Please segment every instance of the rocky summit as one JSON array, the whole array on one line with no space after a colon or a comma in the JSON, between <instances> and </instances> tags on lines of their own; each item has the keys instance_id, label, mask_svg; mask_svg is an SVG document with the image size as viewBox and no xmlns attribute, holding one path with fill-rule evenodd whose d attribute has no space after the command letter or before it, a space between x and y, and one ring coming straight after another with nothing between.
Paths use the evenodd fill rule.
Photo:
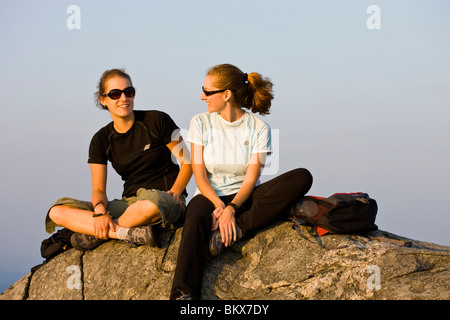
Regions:
<instances>
[{"instance_id":1,"label":"rocky summit","mask_svg":"<svg viewBox=\"0 0 450 320\"><path fill-rule=\"evenodd\" d=\"M331 234L316 238L311 235L306 227L301 227L306 239L302 238L294 231L290 222L279 222L255 234L253 238L237 243L215 258L208 258L205 264L203 299L213 300L222 299L294 300L313 299L372 299L376 300L391 299L397 300L409 299L450 300L450 247L408 239L380 230L371 233L372 237L360 235ZM168 299L175 268L182 229L161 233L163 248L145 246L135 247L112 240L104 243L93 251L83 253L74 249L67 250L26 275L0 295L2 300L48 300L52 299L85 300L108 299L118 300L139 299Z\"/></svg>"}]
</instances>

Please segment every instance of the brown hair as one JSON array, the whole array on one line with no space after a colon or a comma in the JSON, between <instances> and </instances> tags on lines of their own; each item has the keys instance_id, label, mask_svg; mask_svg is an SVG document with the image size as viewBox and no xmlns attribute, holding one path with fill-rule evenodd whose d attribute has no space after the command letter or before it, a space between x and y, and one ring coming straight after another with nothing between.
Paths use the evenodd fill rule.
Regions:
<instances>
[{"instance_id":1,"label":"brown hair","mask_svg":"<svg viewBox=\"0 0 450 320\"><path fill-rule=\"evenodd\" d=\"M124 69L109 69L111 70L106 70L102 75L98 83L98 90L95 94L95 102L97 106L99 108L107 110L107 108L101 103L100 99L102 95L106 94L106 89L105 85L107 80L114 77L121 77L127 79L130 83L131 87L132 85L131 77L126 73Z\"/></svg>"},{"instance_id":2,"label":"brown hair","mask_svg":"<svg viewBox=\"0 0 450 320\"><path fill-rule=\"evenodd\" d=\"M234 95L235 102L240 106L250 110L254 113L258 112L262 115L269 114L269 111L273 97L272 89L273 85L269 78L263 78L259 73L253 72L248 75L235 66L230 64L222 64L214 66L207 71L207 75L212 76L216 79L213 80L215 86L220 89L228 89L232 91Z\"/></svg>"}]
</instances>

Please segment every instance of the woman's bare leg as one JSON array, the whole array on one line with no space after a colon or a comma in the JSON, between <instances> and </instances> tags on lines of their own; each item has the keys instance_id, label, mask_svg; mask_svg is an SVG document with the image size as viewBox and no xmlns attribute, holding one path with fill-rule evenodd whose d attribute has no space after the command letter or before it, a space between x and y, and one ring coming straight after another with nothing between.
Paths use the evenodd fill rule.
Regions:
<instances>
[{"instance_id":1,"label":"woman's bare leg","mask_svg":"<svg viewBox=\"0 0 450 320\"><path fill-rule=\"evenodd\" d=\"M56 224L67 228L75 232L91 235L95 235L93 211L86 210L64 205L58 205L50 209L49 216ZM118 239L117 230L121 227L129 228L131 227L155 223L161 220L161 215L156 205L148 200L140 200L129 206L122 215L116 222L116 230L114 231L110 229L108 232L108 237L114 239Z\"/></svg>"},{"instance_id":2,"label":"woman's bare leg","mask_svg":"<svg viewBox=\"0 0 450 320\"><path fill-rule=\"evenodd\" d=\"M120 227L126 227L126 228L143 225L152 224L157 222L161 220L162 218L158 208L154 203L148 200L139 200L128 207L124 213L118 218L117 223Z\"/></svg>"},{"instance_id":3,"label":"woman's bare leg","mask_svg":"<svg viewBox=\"0 0 450 320\"><path fill-rule=\"evenodd\" d=\"M94 217L92 216L94 212L73 207L64 205L59 205L51 208L49 214L50 218L58 225L60 225L75 232L80 233L91 235L95 235L94 224ZM120 226L116 226L116 231L108 230L108 237L113 239L117 239L117 230Z\"/></svg>"}]
</instances>

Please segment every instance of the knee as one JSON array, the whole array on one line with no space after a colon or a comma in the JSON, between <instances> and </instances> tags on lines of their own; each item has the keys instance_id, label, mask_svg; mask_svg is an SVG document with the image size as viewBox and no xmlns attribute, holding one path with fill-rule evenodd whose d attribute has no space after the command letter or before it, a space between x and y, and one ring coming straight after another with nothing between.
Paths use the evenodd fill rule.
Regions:
<instances>
[{"instance_id":1,"label":"knee","mask_svg":"<svg viewBox=\"0 0 450 320\"><path fill-rule=\"evenodd\" d=\"M50 209L48 214L50 218L55 224L60 225L61 225L64 215L64 209L62 205L57 205L55 206L54 206Z\"/></svg>"},{"instance_id":2,"label":"knee","mask_svg":"<svg viewBox=\"0 0 450 320\"><path fill-rule=\"evenodd\" d=\"M304 168L300 168L293 170L292 173L295 177L295 180L298 181L302 182L303 187L308 190L306 192L311 188L313 181L313 177L309 170L308 170Z\"/></svg>"},{"instance_id":3,"label":"knee","mask_svg":"<svg viewBox=\"0 0 450 320\"><path fill-rule=\"evenodd\" d=\"M298 168L291 171L292 173L293 174L300 179L307 181L309 181L312 183L313 178L312 175L308 169L302 168Z\"/></svg>"},{"instance_id":4,"label":"knee","mask_svg":"<svg viewBox=\"0 0 450 320\"><path fill-rule=\"evenodd\" d=\"M149 200L139 200L132 205L136 207L136 208L144 217L148 219L152 219L156 218L160 216L160 213L158 208L154 203Z\"/></svg>"}]
</instances>

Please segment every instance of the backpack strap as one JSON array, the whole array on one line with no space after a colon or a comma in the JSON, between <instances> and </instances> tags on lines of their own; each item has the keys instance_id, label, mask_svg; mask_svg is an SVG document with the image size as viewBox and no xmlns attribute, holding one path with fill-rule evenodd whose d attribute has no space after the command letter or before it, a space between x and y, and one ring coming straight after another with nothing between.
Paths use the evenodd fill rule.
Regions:
<instances>
[{"instance_id":1,"label":"backpack strap","mask_svg":"<svg viewBox=\"0 0 450 320\"><path fill-rule=\"evenodd\" d=\"M301 236L301 237L309 242L314 243L314 242L307 237L301 230L300 226L304 226L307 227L307 225L302 222L303 221L297 219L294 217L290 217L290 219L293 223L293 229L296 230L297 234ZM313 227L313 229L316 229L316 235L315 235L310 232L310 233L314 238L314 239L318 245L327 250L332 250L341 249L346 247L349 245L331 246L327 246L323 244L317 231L316 227ZM321 229L326 231L329 232L326 230L321 228Z\"/></svg>"},{"instance_id":2,"label":"backpack strap","mask_svg":"<svg viewBox=\"0 0 450 320\"><path fill-rule=\"evenodd\" d=\"M401 246L407 247L411 247L412 246L412 242L410 241L397 240L381 236L376 236L368 235L369 239L374 240L376 240L384 242L391 243Z\"/></svg>"},{"instance_id":3,"label":"backpack strap","mask_svg":"<svg viewBox=\"0 0 450 320\"><path fill-rule=\"evenodd\" d=\"M303 223L299 220L294 217L291 217L290 219L293 223L293 228L298 234L299 235L304 239L310 242L312 242L306 235L305 236L301 230L300 225L304 225L304 223Z\"/></svg>"}]
</instances>

